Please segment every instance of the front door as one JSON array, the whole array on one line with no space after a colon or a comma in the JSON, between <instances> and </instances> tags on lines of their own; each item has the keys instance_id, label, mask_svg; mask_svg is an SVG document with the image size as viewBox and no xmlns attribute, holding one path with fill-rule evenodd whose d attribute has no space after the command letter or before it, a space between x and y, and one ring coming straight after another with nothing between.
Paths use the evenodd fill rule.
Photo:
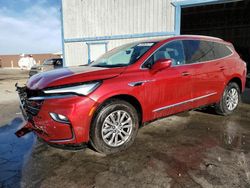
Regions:
<instances>
[{"instance_id":1,"label":"front door","mask_svg":"<svg viewBox=\"0 0 250 188\"><path fill-rule=\"evenodd\" d=\"M183 48L182 41L173 41L166 44L161 47L145 62L144 67L148 67L148 64L152 64L157 63L157 60L162 59L172 59L172 64L169 68L156 72L149 68L150 69L145 70L145 77L146 83L144 84L145 90L145 100L148 104L149 110L154 119L172 114L192 108L191 101L189 101L192 97L192 76L193 74L192 69L190 69L188 65L185 65L185 58Z\"/></svg>"}]
</instances>

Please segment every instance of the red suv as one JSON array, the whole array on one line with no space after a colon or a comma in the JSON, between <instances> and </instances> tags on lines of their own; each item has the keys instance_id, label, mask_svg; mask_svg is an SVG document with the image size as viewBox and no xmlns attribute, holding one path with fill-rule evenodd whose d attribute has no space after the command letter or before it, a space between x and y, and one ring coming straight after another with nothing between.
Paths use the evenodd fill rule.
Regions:
<instances>
[{"instance_id":1,"label":"red suv","mask_svg":"<svg viewBox=\"0 0 250 188\"><path fill-rule=\"evenodd\" d=\"M71 67L49 71L35 75L29 79L25 87L17 87L20 96L21 108L27 120L26 126L15 134L21 136L30 131L34 131L43 140L49 143L70 146L79 146L85 143L90 143L97 151L107 154L118 152L126 148L132 144L138 131L139 126L147 122L184 111L204 106L214 106L217 114L230 115L237 107L240 100L240 94L244 91L246 76L246 63L240 59L232 44L217 38L201 36L177 36L171 38L130 43L111 50L88 66Z\"/></svg>"}]
</instances>

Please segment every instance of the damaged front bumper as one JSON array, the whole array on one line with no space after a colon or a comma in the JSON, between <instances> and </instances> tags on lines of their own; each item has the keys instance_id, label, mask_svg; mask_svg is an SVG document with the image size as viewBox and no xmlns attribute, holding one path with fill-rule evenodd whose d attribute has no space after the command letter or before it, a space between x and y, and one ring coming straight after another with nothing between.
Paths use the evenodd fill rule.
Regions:
<instances>
[{"instance_id":1,"label":"damaged front bumper","mask_svg":"<svg viewBox=\"0 0 250 188\"><path fill-rule=\"evenodd\" d=\"M19 137L23 136L28 133L32 131L36 133L40 138L48 142L60 143L61 142L71 142L71 141L75 142L75 135L71 126L70 122L65 123L61 122L58 122L51 118L49 111L49 109L52 109L49 104L55 102L55 100L46 101L44 97L33 97L37 96L39 91L31 91L26 87L19 87L16 83L16 91L18 92L20 104L20 108L23 116L26 121L26 125L15 133Z\"/></svg>"},{"instance_id":2,"label":"damaged front bumper","mask_svg":"<svg viewBox=\"0 0 250 188\"><path fill-rule=\"evenodd\" d=\"M25 120L28 120L28 116L24 108L25 100L26 97L27 99L26 92L26 87L19 87L17 83L15 85L17 93L18 91L19 100L20 108L23 116Z\"/></svg>"},{"instance_id":3,"label":"damaged front bumper","mask_svg":"<svg viewBox=\"0 0 250 188\"><path fill-rule=\"evenodd\" d=\"M83 143L88 143L89 139L89 127L91 123L92 116L91 111L97 104L95 101L88 97L83 96L71 95L72 96L66 95L60 97L56 96L48 96L43 94L42 91L30 90L26 87L19 87L16 83L16 89L19 95L20 105L21 110L25 120L26 120L26 125L22 128L16 132L16 136L20 137L32 131L41 139L49 144L64 146L62 145L73 146L82 147ZM57 119L60 117L65 119Z\"/></svg>"},{"instance_id":4,"label":"damaged front bumper","mask_svg":"<svg viewBox=\"0 0 250 188\"><path fill-rule=\"evenodd\" d=\"M61 144L53 143L49 143L42 139L43 138L38 137L40 141L48 144L53 147L61 149L72 150L79 150L87 148L87 143L75 144ZM18 130L15 134L17 137L21 137L25 135L30 132L34 131L40 134L43 134L43 131L36 128L35 129L31 122L27 122L25 126Z\"/></svg>"},{"instance_id":5,"label":"damaged front bumper","mask_svg":"<svg viewBox=\"0 0 250 188\"><path fill-rule=\"evenodd\" d=\"M22 128L15 132L15 134L17 137L21 137L25 135L30 132L35 131L39 133L40 134L44 133L43 132L43 131L34 127L31 122L27 122Z\"/></svg>"},{"instance_id":6,"label":"damaged front bumper","mask_svg":"<svg viewBox=\"0 0 250 188\"><path fill-rule=\"evenodd\" d=\"M42 133L42 130L39 129L35 127L35 125L33 121L32 112L30 109L30 115L26 112L29 111L27 105L28 96L27 95L27 88L25 86L23 87L18 86L17 82L15 85L15 86L18 93L19 99L20 108L24 119L26 121L26 125L24 126L14 134L18 137L21 137L32 131L36 131L37 132ZM34 106L33 112L34 114L35 112L35 108ZM39 109L36 109L36 111L39 111ZM33 107L30 106L29 108L33 108Z\"/></svg>"}]
</instances>

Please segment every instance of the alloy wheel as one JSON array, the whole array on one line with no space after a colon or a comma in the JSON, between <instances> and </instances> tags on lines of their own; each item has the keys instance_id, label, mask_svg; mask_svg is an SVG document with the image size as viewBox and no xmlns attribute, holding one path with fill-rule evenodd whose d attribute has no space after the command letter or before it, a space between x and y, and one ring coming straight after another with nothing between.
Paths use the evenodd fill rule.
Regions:
<instances>
[{"instance_id":1,"label":"alloy wheel","mask_svg":"<svg viewBox=\"0 0 250 188\"><path fill-rule=\"evenodd\" d=\"M237 106L239 102L239 97L238 92L236 88L232 88L227 92L226 101L226 105L228 109L228 110L233 111Z\"/></svg>"},{"instance_id":2,"label":"alloy wheel","mask_svg":"<svg viewBox=\"0 0 250 188\"><path fill-rule=\"evenodd\" d=\"M126 142L129 138L132 132L132 126L133 124L131 116L125 111L121 110L117 110L109 114L105 119L102 126L101 133L103 141L109 146L113 147L117 147L120 146Z\"/></svg>"}]
</instances>

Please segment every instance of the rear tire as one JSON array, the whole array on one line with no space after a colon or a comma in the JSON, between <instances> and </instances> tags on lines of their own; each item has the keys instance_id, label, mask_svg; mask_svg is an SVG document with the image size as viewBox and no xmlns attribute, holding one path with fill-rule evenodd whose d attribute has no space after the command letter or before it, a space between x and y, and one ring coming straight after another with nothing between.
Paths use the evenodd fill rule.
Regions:
<instances>
[{"instance_id":1,"label":"rear tire","mask_svg":"<svg viewBox=\"0 0 250 188\"><path fill-rule=\"evenodd\" d=\"M237 108L240 102L240 89L237 83L233 82L230 82L226 87L221 98L220 102L217 104L216 105L215 109L218 114L226 116L232 114Z\"/></svg>"},{"instance_id":2,"label":"rear tire","mask_svg":"<svg viewBox=\"0 0 250 188\"><path fill-rule=\"evenodd\" d=\"M116 99L113 99L108 101L98 109L93 119L90 132L90 141L92 146L99 152L105 154L110 154L119 152L128 148L133 143L138 131L139 123L138 115L136 109L129 103L125 101Z\"/></svg>"}]
</instances>

